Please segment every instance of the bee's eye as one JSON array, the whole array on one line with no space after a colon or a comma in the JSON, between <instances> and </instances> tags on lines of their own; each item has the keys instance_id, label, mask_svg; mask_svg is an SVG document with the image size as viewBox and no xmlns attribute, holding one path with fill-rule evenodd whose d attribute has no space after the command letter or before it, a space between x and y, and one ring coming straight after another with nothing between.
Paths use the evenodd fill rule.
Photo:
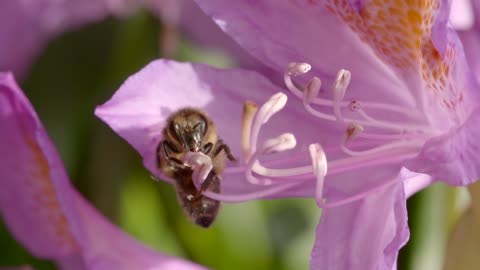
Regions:
<instances>
[{"instance_id":1,"label":"bee's eye","mask_svg":"<svg viewBox=\"0 0 480 270\"><path fill-rule=\"evenodd\" d=\"M196 131L200 132L200 134L204 135L205 133L206 128L205 130L206 123L203 121L201 121L199 122L192 128Z\"/></svg>"},{"instance_id":2,"label":"bee's eye","mask_svg":"<svg viewBox=\"0 0 480 270\"><path fill-rule=\"evenodd\" d=\"M172 122L169 127L170 132L172 136L173 136L177 139L180 139L182 131L181 128L181 126L177 123Z\"/></svg>"}]
</instances>

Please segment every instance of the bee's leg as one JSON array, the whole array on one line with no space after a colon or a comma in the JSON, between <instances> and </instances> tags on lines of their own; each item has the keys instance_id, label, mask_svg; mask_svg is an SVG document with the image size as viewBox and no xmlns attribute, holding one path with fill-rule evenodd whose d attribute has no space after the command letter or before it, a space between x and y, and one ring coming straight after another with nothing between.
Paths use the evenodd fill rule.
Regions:
<instances>
[{"instance_id":1,"label":"bee's leg","mask_svg":"<svg viewBox=\"0 0 480 270\"><path fill-rule=\"evenodd\" d=\"M164 148L163 149L165 156L170 163L171 166L176 167L184 168L185 164L180 160L170 155L170 151L174 152L175 153L180 153L180 150L172 143L169 141L165 140L161 142L157 148L157 167L160 167L160 148Z\"/></svg>"},{"instance_id":2,"label":"bee's leg","mask_svg":"<svg viewBox=\"0 0 480 270\"><path fill-rule=\"evenodd\" d=\"M202 152L207 155L209 154L213 147L213 143L210 142L206 144L203 147Z\"/></svg>"},{"instance_id":3,"label":"bee's leg","mask_svg":"<svg viewBox=\"0 0 480 270\"><path fill-rule=\"evenodd\" d=\"M231 161L236 161L235 157L233 155L230 150L229 146L224 143L223 140L219 139L216 144L215 151L214 149L213 157L216 157L223 149L227 155L228 159Z\"/></svg>"},{"instance_id":4,"label":"bee's leg","mask_svg":"<svg viewBox=\"0 0 480 270\"><path fill-rule=\"evenodd\" d=\"M211 170L204 182L201 184L200 188L194 195L194 199L196 199L200 197L204 191L208 189L208 188L211 184L214 179L216 179L217 176L213 170Z\"/></svg>"}]
</instances>

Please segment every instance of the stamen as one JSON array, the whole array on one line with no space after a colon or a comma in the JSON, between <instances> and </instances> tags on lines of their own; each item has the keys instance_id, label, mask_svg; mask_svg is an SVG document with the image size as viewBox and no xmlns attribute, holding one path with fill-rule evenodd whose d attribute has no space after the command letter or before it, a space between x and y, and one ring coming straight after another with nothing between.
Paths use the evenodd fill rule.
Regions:
<instances>
[{"instance_id":1,"label":"stamen","mask_svg":"<svg viewBox=\"0 0 480 270\"><path fill-rule=\"evenodd\" d=\"M250 144L251 129L253 120L258 108L256 104L252 101L246 101L244 105L243 112L242 122L241 135L241 145L243 153L244 159L244 160L248 160L250 157L252 153L250 148L251 142Z\"/></svg>"},{"instance_id":2,"label":"stamen","mask_svg":"<svg viewBox=\"0 0 480 270\"><path fill-rule=\"evenodd\" d=\"M280 152L292 149L296 146L296 140L293 134L291 133L284 133L276 138L272 138L267 140L263 143L262 150L261 152L264 154L271 154L276 152Z\"/></svg>"},{"instance_id":3,"label":"stamen","mask_svg":"<svg viewBox=\"0 0 480 270\"><path fill-rule=\"evenodd\" d=\"M356 122L351 122L348 126L345 132L345 142L347 142L352 139L354 138L364 131L364 129L361 125Z\"/></svg>"},{"instance_id":4,"label":"stamen","mask_svg":"<svg viewBox=\"0 0 480 270\"><path fill-rule=\"evenodd\" d=\"M206 179L208 175L213 168L212 161L210 157L201 152L192 152L188 151L184 156L183 161L187 164L191 166L193 170L192 180L198 191L201 185Z\"/></svg>"},{"instance_id":5,"label":"stamen","mask_svg":"<svg viewBox=\"0 0 480 270\"><path fill-rule=\"evenodd\" d=\"M345 95L346 90L350 82L351 75L349 71L342 69L338 72L334 85L333 92L333 99L334 103L333 104L334 114L338 123L343 124L345 121L341 114L341 100L342 102Z\"/></svg>"},{"instance_id":6,"label":"stamen","mask_svg":"<svg viewBox=\"0 0 480 270\"><path fill-rule=\"evenodd\" d=\"M224 202L232 203L236 203L265 198L273 195L277 195L278 193L292 188L302 183L303 182L295 182L293 183L281 184L269 187L264 190L254 192L246 194L238 195L227 195L219 193L212 192L207 190L203 192L203 195L212 199Z\"/></svg>"},{"instance_id":7,"label":"stamen","mask_svg":"<svg viewBox=\"0 0 480 270\"><path fill-rule=\"evenodd\" d=\"M256 147L259 133L261 126L267 122L270 118L272 116L279 111L284 108L288 99L286 95L280 92L271 96L269 100L265 103L262 106L255 116L252 126L250 137L250 152L253 153L256 151Z\"/></svg>"},{"instance_id":8,"label":"stamen","mask_svg":"<svg viewBox=\"0 0 480 270\"><path fill-rule=\"evenodd\" d=\"M306 110L313 115L322 119L330 121L336 121L342 124L346 122L356 121L363 126L376 127L388 131L398 132L409 131L413 133L421 132L422 133L429 133L430 131L424 130L424 126L414 125L406 126L399 124L380 121L368 116L365 111L361 110L359 101L343 101L346 89L349 84L351 76L350 72L342 69L338 73L334 85L334 89L333 100L329 100L312 96L312 90L309 90L310 85L313 81L313 78L303 92L294 84L291 77L307 73L312 67L306 63L290 63L287 70L284 75L284 82L288 89L296 96L302 99ZM402 107L389 104L362 101L361 105L365 108L369 108L388 111L392 113L401 114L406 116L415 121L424 121L424 119L418 117L418 115L409 111ZM354 112L358 111L360 116L366 120L346 118L343 118L340 110L345 107ZM333 116L314 109L310 104L314 104L322 106L333 107Z\"/></svg>"},{"instance_id":9,"label":"stamen","mask_svg":"<svg viewBox=\"0 0 480 270\"><path fill-rule=\"evenodd\" d=\"M359 168L364 168L396 163L416 155L423 142L418 136L424 127L412 125L406 126L402 123L393 123L372 118L361 107L377 107L378 111L403 112L393 105L361 101L344 101L346 90L350 83L351 73L343 69L338 72L333 88L333 100L317 98L318 93L321 87L321 80L317 77L313 77L303 91L293 83L291 77L307 73L312 67L305 63L291 63L284 75L285 83L293 94L301 98L307 111L318 117L344 125L348 123L345 133L345 138L335 150L344 152L352 157L328 161L329 174L335 174ZM308 148L312 165L281 169L265 168L259 161L260 156L268 155L293 149L296 144L295 136L289 132L274 138L264 141L257 151L258 135L263 125L276 113L283 109L287 101L287 96L281 93L277 93L261 106L258 112L256 105L250 101L245 104L242 126L242 146L247 163L245 168L232 168L231 172L239 172L244 169L246 180L253 185L272 186L261 191L240 195L229 195L213 193L205 190L204 195L220 201L236 202L267 197L315 178L315 198L318 206L324 208L339 206L361 199L379 190L393 185L397 181L388 181L359 194L334 202L325 202L323 197L325 180L327 173L327 160L325 152L320 144L311 144ZM367 150L355 151L347 148L347 143L357 136L364 138L387 139L394 141ZM333 114L323 113L312 108L311 104L318 104L333 108ZM201 178L207 175L207 167L198 169L195 182L201 183ZM341 111L346 108L355 113L353 118L344 118ZM378 133L364 133L364 127L374 127L382 130ZM371 146L373 142L366 140L361 140L355 147L363 147ZM195 161L203 165L212 161ZM390 134L385 131L401 132L399 134ZM277 163L287 164L284 159ZM417 135L410 138L406 136L413 134ZM307 157L299 157L298 162Z\"/></svg>"},{"instance_id":10,"label":"stamen","mask_svg":"<svg viewBox=\"0 0 480 270\"><path fill-rule=\"evenodd\" d=\"M405 141L407 140L401 140L386 144L367 150L361 151L355 151L351 150L346 146L344 141L340 146L341 150L345 153L352 156L358 156L378 154L387 152L388 150L392 150L396 148L402 148L419 150L423 144L421 141L413 140Z\"/></svg>"},{"instance_id":11,"label":"stamen","mask_svg":"<svg viewBox=\"0 0 480 270\"><path fill-rule=\"evenodd\" d=\"M318 206L323 202L323 193L324 179L327 173L327 160L323 149L320 144L312 144L309 146L309 150L312 161L313 174L316 176L316 181L315 198Z\"/></svg>"},{"instance_id":12,"label":"stamen","mask_svg":"<svg viewBox=\"0 0 480 270\"><path fill-rule=\"evenodd\" d=\"M257 152L253 154L251 158L248 162L247 167L245 174L247 181L253 184L260 185L268 185L272 184L272 180L264 177L260 178L253 176L253 169L258 163L259 165L258 158L262 153L264 155L289 150L294 148L296 144L296 140L292 133L286 133L274 138L265 141L261 149L262 149L259 153Z\"/></svg>"},{"instance_id":13,"label":"stamen","mask_svg":"<svg viewBox=\"0 0 480 270\"><path fill-rule=\"evenodd\" d=\"M351 170L384 165L394 163L414 157L416 155L414 151L418 150L418 148L404 148L400 149L395 149L384 153L380 156L376 155L354 156L336 160L329 161L329 174L331 175L344 172ZM275 178L286 177L294 177L298 180L304 180L311 179L312 166L310 165L292 168L280 169L266 168L260 162L253 165L253 171L258 174L263 176ZM242 168L243 172L249 168ZM240 170L235 172L240 173Z\"/></svg>"},{"instance_id":14,"label":"stamen","mask_svg":"<svg viewBox=\"0 0 480 270\"><path fill-rule=\"evenodd\" d=\"M304 74L310 71L311 69L311 65L307 63L290 63L288 66L287 74L290 76L295 76Z\"/></svg>"},{"instance_id":15,"label":"stamen","mask_svg":"<svg viewBox=\"0 0 480 270\"><path fill-rule=\"evenodd\" d=\"M309 104L311 103L313 99L315 99L321 87L321 80L317 77L313 77L307 86L303 94L303 100L304 104Z\"/></svg>"}]
</instances>

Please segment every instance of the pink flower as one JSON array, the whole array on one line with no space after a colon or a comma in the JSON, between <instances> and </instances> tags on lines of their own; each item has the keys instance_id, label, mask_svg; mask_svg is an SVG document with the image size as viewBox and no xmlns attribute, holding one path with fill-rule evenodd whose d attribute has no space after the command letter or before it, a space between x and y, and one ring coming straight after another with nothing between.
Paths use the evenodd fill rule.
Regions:
<instances>
[{"instance_id":1,"label":"pink flower","mask_svg":"<svg viewBox=\"0 0 480 270\"><path fill-rule=\"evenodd\" d=\"M158 253L142 245L116 227L98 212L72 187L58 154L31 105L18 86L10 73L0 73L0 125L2 129L0 136L0 147L3 158L0 164L0 177L2 185L0 192L0 210L3 218L13 236L35 256L56 261L61 269L176 269L206 269L187 261Z\"/></svg>"},{"instance_id":2,"label":"pink flower","mask_svg":"<svg viewBox=\"0 0 480 270\"><path fill-rule=\"evenodd\" d=\"M201 107L217 122L219 134L237 157L245 156L242 161L226 169L222 180L223 194L206 192L207 196L229 202L237 202L254 199L298 196L314 198L323 210L311 259L312 269L395 269L399 249L405 244L409 236L405 199L434 181L443 181L452 185L467 185L479 179L480 159L478 155L480 130L479 86L467 65L463 49L455 32L446 25L449 12L449 1L433 1L409 4L401 1L242 1L198 0L197 4L240 44L269 67L284 75L286 87L277 86L258 73L239 69L221 70L205 66L161 60L155 61L128 79L111 99L96 110L96 114L141 154L145 165L154 176L162 177L155 163L156 150L166 118L172 111L188 106ZM242 117L242 106L247 99L263 106Z\"/></svg>"},{"instance_id":3,"label":"pink flower","mask_svg":"<svg viewBox=\"0 0 480 270\"><path fill-rule=\"evenodd\" d=\"M12 70L17 76L24 75L36 57L51 39L67 31L71 31L92 23L100 22L109 16L115 15L121 17L132 14L140 8L146 8L158 15L166 29L162 39L162 53L173 56L177 48L177 35L179 30L186 33L187 37L206 47L220 49L236 57L243 66L258 67L259 63L255 60L228 36L224 34L220 28L206 16L192 0L20 0L18 1L8 1L1 4L0 13L0 70Z\"/></svg>"}]
</instances>

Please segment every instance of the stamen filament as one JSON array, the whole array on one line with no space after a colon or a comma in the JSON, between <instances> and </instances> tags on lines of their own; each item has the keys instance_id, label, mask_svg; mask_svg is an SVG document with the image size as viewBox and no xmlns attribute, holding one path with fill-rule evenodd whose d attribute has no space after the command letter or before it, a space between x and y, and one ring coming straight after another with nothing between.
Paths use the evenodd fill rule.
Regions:
<instances>
[{"instance_id":1,"label":"stamen filament","mask_svg":"<svg viewBox=\"0 0 480 270\"><path fill-rule=\"evenodd\" d=\"M202 194L212 199L224 202L233 203L238 203L258 199L278 194L280 192L285 191L302 183L300 182L292 182L294 183L281 184L269 187L264 190L240 195L229 195L208 191L204 191Z\"/></svg>"},{"instance_id":2,"label":"stamen filament","mask_svg":"<svg viewBox=\"0 0 480 270\"><path fill-rule=\"evenodd\" d=\"M280 92L275 94L266 102L262 106L255 116L252 126L250 137L250 151L251 153L256 151L256 148L258 136L261 126L267 122L270 118L272 116L283 108L286 104L288 97L284 94Z\"/></svg>"},{"instance_id":3,"label":"stamen filament","mask_svg":"<svg viewBox=\"0 0 480 270\"><path fill-rule=\"evenodd\" d=\"M341 112L341 107L348 107L352 106L351 102L346 102L342 101L350 79L350 73L345 70L340 70L334 85L334 90L333 101L314 97L309 93L305 93L309 91L310 82L305 91L300 90L293 82L291 77L294 76L307 73L310 69L310 65L303 63L299 64L295 63L291 63L288 70L284 75L284 82L288 89L296 96L302 99L306 110L313 115L326 120L332 121L336 121L342 124L346 121L358 121L361 125L375 127L389 130L397 132L410 131L414 132L423 131L423 126L412 125L407 127L398 124L394 124L374 119L364 112L366 111L359 111L359 114L367 120L363 121L359 119L344 119ZM392 105L373 102L362 102L362 106L377 109L385 110L405 115L417 121L425 121L421 118L402 107ZM333 120L331 116L314 109L311 107L310 103L325 106L333 107L334 116Z\"/></svg>"},{"instance_id":4,"label":"stamen filament","mask_svg":"<svg viewBox=\"0 0 480 270\"><path fill-rule=\"evenodd\" d=\"M350 170L393 163L403 160L411 158L415 156L419 148L398 148L391 151L386 151L380 155L366 155L354 156L336 160L329 161L329 175L340 173ZM259 156L253 156L251 157L257 161L252 168L252 171L260 175L273 178L282 177L290 177L294 176L298 179L304 180L303 176L311 179L312 165L283 169L265 168L256 158Z\"/></svg>"},{"instance_id":5,"label":"stamen filament","mask_svg":"<svg viewBox=\"0 0 480 270\"><path fill-rule=\"evenodd\" d=\"M371 149L362 151L358 151L350 150L345 144L345 142L342 142L340 146L342 151L347 154L353 156L358 156L369 155L378 154L392 149L405 147L406 148L411 148L418 149L420 148L422 144L421 142L417 142L401 140L402 141L397 141L379 146Z\"/></svg>"}]
</instances>

